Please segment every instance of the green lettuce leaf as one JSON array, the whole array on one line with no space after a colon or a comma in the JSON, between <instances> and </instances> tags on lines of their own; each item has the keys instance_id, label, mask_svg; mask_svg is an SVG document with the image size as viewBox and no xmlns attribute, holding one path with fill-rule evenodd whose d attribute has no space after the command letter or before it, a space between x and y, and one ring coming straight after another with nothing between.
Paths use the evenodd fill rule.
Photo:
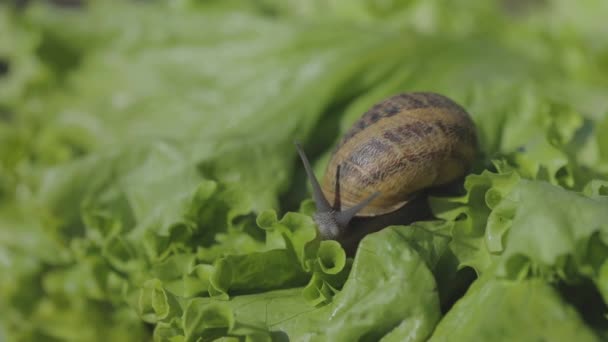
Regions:
<instances>
[{"instance_id":1,"label":"green lettuce leaf","mask_svg":"<svg viewBox=\"0 0 608 342\"><path fill-rule=\"evenodd\" d=\"M591 197L563 189L545 182L521 179L517 173L494 174L489 172L485 172L480 175L470 175L464 183L468 193L462 197L444 198L433 198L431 202L434 212L439 217L455 223L451 232L453 239L450 243L451 248L460 261L460 265L473 267L479 274L489 269L495 270L498 275L516 277L522 272L533 271L551 277L566 271L565 266L573 267L580 272L590 276L594 273L585 269L589 262L587 253L591 252L592 240L600 244L606 244L605 238L608 203L605 196ZM592 182L588 188L590 193L594 183L596 189L600 189L602 183ZM600 261L608 255L598 256ZM575 264L566 266L566 262ZM496 270L494 265L500 265Z\"/></svg>"},{"instance_id":2,"label":"green lettuce leaf","mask_svg":"<svg viewBox=\"0 0 608 342\"><path fill-rule=\"evenodd\" d=\"M483 340L509 341L514 339L521 340L538 340L569 341L574 339L582 341L600 341L599 337L586 325L574 308L563 301L555 289L540 280L515 281L494 279L490 276L485 276L473 284L466 294L447 314L436 327L429 341L452 341Z\"/></svg>"},{"instance_id":3,"label":"green lettuce leaf","mask_svg":"<svg viewBox=\"0 0 608 342\"><path fill-rule=\"evenodd\" d=\"M343 288L327 306L313 307L301 294L302 288L272 291L258 294L236 296L225 302L213 298L193 300L189 307L195 302L198 309L190 314L198 317L209 310L226 316L222 324L223 334L230 334L234 327L243 326L258 331L265 331L274 336L287 335L290 339L320 341L329 339L342 341L364 338L375 339L421 341L429 336L440 316L439 299L434 278L427 265L435 263L447 245L441 242L446 239L422 228L402 226L388 228L365 238L355 258L351 272ZM195 327L189 328L200 332L197 338L211 332L202 321ZM382 306L384 310L378 311L372 308ZM424 251L426 257L421 257L418 251ZM416 236L424 238L417 242ZM231 314L226 314L227 307Z\"/></svg>"},{"instance_id":4,"label":"green lettuce leaf","mask_svg":"<svg viewBox=\"0 0 608 342\"><path fill-rule=\"evenodd\" d=\"M511 212L513 205L508 202L518 202L507 236L504 240L504 250L497 270L497 274L515 277L524 272L536 272L540 274L553 273L557 276L566 277L570 276L569 272L575 271L590 276L597 274L601 261L608 257L608 224L608 201L606 197L593 199L582 195L566 191L542 182L523 181L518 184L505 201L506 205L500 204L495 210L499 212L505 210L505 205L510 208L506 209ZM605 251L599 255L593 255L596 243L600 251Z\"/></svg>"},{"instance_id":5,"label":"green lettuce leaf","mask_svg":"<svg viewBox=\"0 0 608 342\"><path fill-rule=\"evenodd\" d=\"M450 247L459 261L459 269L466 266L474 268L477 273L482 273L493 265L497 257L495 253L500 252L502 247L501 243L502 235L505 230L501 221L503 215L509 217L510 213L506 210L499 212L493 211L512 190L515 184L519 183L520 177L515 173L496 174L485 171L480 175L469 175L465 181L466 194L459 197L439 197L431 198L430 203L434 214L438 217L454 223L451 233ZM490 227L491 220L496 223Z\"/></svg>"}]
</instances>

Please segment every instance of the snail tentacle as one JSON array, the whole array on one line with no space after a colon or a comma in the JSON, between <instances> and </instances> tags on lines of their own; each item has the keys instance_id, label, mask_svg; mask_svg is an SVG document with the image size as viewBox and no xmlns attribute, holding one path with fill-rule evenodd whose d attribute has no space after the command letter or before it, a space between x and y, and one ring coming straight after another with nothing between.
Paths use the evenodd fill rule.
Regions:
<instances>
[{"instance_id":1,"label":"snail tentacle","mask_svg":"<svg viewBox=\"0 0 608 342\"><path fill-rule=\"evenodd\" d=\"M353 217L370 203L378 196L380 195L380 192L376 192L371 195L356 205L348 209L341 211L337 211L335 215L337 224L342 227L346 227Z\"/></svg>"},{"instance_id":2,"label":"snail tentacle","mask_svg":"<svg viewBox=\"0 0 608 342\"><path fill-rule=\"evenodd\" d=\"M327 200L324 195L320 185L304 152L299 142L295 142L296 148L304 166L306 174L312 186L313 194L313 199L317 207L317 211L322 212L329 212L333 211L332 208Z\"/></svg>"},{"instance_id":3,"label":"snail tentacle","mask_svg":"<svg viewBox=\"0 0 608 342\"><path fill-rule=\"evenodd\" d=\"M338 165L336 168L335 193L334 202L333 206L334 210L339 211L341 210L341 202L340 181L340 173L341 165Z\"/></svg>"}]
</instances>

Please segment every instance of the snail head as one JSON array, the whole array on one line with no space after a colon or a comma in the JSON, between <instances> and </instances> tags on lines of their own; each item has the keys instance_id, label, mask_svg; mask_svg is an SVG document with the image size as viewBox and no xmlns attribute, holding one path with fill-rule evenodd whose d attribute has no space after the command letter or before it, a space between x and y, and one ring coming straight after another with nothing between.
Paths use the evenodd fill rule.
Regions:
<instances>
[{"instance_id":1,"label":"snail head","mask_svg":"<svg viewBox=\"0 0 608 342\"><path fill-rule=\"evenodd\" d=\"M336 171L336 187L334 204L330 205L322 190L322 189L300 144L296 142L296 148L304 166L307 177L311 183L313 199L316 205L316 213L312 216L319 228L320 233L323 239L338 239L346 233L348 225L354 216L378 196L379 192L374 193L359 203L348 209L342 210L340 199L340 168L338 167Z\"/></svg>"}]
</instances>

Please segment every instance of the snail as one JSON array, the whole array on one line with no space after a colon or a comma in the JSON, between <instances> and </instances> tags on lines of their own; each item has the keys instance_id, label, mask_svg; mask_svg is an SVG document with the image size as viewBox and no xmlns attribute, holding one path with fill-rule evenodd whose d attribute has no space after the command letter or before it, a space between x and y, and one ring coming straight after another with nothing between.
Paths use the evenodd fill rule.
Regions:
<instances>
[{"instance_id":1,"label":"snail","mask_svg":"<svg viewBox=\"0 0 608 342\"><path fill-rule=\"evenodd\" d=\"M345 241L392 224L396 224L406 216L415 215L424 208L419 204L414 205L414 199L424 190L449 184L462 178L468 173L477 154L477 139L475 125L467 112L459 105L445 96L428 92L415 92L395 95L373 106L354 124L337 145L329 162L321 186L313 173L312 168L301 146L296 141L296 147L312 187L312 194L317 210L313 216L322 239ZM354 222L364 222L363 226Z\"/></svg>"}]
</instances>

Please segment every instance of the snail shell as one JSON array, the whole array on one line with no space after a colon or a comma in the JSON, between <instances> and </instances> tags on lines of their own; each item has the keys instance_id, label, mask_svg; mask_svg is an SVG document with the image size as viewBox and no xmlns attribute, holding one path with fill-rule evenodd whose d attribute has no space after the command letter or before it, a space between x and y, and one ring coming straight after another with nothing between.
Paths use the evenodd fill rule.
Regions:
<instances>
[{"instance_id":1,"label":"snail shell","mask_svg":"<svg viewBox=\"0 0 608 342\"><path fill-rule=\"evenodd\" d=\"M335 150L327 166L322 189L327 199L335 199L336 171L340 167L340 198L342 207L352 207L377 191L381 194L359 212L356 216L376 216L394 211L406 204L413 194L424 188L439 186L449 183L464 175L469 169L475 157L477 146L476 130L473 122L463 108L448 98L439 94L418 92L393 96L375 105L359 119L345 135Z\"/></svg>"},{"instance_id":2,"label":"snail shell","mask_svg":"<svg viewBox=\"0 0 608 342\"><path fill-rule=\"evenodd\" d=\"M466 111L460 106L445 96L428 92L416 92L395 95L375 105L357 121L340 141L329 162L323 180L323 187L319 186L304 153L298 145L299 152L313 187L313 196L317 206L315 218L323 238L338 239L346 233L348 224L353 217L371 217L389 214L405 206L412 197L421 190L450 183L466 174L474 161L477 151L477 139L475 125ZM331 206L328 200L334 201Z\"/></svg>"}]
</instances>

